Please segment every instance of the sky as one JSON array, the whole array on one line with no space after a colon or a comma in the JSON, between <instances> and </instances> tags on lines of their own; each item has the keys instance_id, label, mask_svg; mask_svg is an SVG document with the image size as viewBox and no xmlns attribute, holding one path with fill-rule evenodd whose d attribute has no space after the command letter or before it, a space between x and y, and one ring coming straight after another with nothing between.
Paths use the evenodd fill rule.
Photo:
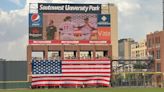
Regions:
<instances>
[{"instance_id":1,"label":"sky","mask_svg":"<svg viewBox=\"0 0 164 92\"><path fill-rule=\"evenodd\" d=\"M47 3L45 2L64 3L94 3L99 4L114 3L118 8L118 33L119 39L124 38L132 38L137 41L139 41L143 39L146 39L146 34L150 33L151 32L158 31L162 30L162 0L1 0L0 7L0 58L3 58L7 60L26 60L26 49L28 42L28 19L29 7L29 3L36 3L40 2Z\"/></svg>"}]
</instances>

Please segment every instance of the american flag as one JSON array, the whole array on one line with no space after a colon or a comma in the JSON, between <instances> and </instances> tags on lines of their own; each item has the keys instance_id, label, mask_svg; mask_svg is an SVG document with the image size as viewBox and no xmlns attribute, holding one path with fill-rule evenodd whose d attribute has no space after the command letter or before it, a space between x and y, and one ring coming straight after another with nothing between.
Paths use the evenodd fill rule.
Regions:
<instances>
[{"instance_id":1,"label":"american flag","mask_svg":"<svg viewBox=\"0 0 164 92\"><path fill-rule=\"evenodd\" d=\"M110 85L111 67L111 62L108 60L103 60L95 61L87 60L83 61L71 60L66 60L62 61L58 60L33 60L32 63L32 87L45 86L90 86L105 86L109 87Z\"/></svg>"}]
</instances>

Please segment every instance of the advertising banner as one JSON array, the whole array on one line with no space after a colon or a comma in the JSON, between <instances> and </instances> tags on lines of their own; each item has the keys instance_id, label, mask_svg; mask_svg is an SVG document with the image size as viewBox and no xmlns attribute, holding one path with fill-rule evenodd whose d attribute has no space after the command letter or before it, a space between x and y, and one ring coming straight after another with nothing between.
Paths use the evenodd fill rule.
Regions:
<instances>
[{"instance_id":1,"label":"advertising banner","mask_svg":"<svg viewBox=\"0 0 164 92\"><path fill-rule=\"evenodd\" d=\"M111 30L110 25L111 27L110 20L110 14L101 14L101 5L99 4L57 4L39 3L38 6L38 13L29 14L29 44L94 44L98 43L103 44L110 44L110 40L111 35L110 34Z\"/></svg>"},{"instance_id":2,"label":"advertising banner","mask_svg":"<svg viewBox=\"0 0 164 92\"><path fill-rule=\"evenodd\" d=\"M106 41L110 40L111 34L111 32L110 29L111 31L110 27L99 27L98 30L98 39L101 40L108 40Z\"/></svg>"},{"instance_id":3,"label":"advertising banner","mask_svg":"<svg viewBox=\"0 0 164 92\"><path fill-rule=\"evenodd\" d=\"M43 36L42 32L43 34L42 29L42 19L43 19L41 14L33 13L34 14L29 14L29 40L42 40L42 34Z\"/></svg>"}]
</instances>

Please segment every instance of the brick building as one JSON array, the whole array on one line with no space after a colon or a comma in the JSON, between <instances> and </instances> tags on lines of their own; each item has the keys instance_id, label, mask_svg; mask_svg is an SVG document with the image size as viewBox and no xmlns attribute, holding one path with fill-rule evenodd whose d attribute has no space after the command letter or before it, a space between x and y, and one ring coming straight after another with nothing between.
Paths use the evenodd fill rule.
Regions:
<instances>
[{"instance_id":1,"label":"brick building","mask_svg":"<svg viewBox=\"0 0 164 92\"><path fill-rule=\"evenodd\" d=\"M152 68L154 71L155 72L161 72L162 74L162 76L157 75L155 79L156 81L157 79L157 83L160 83L162 79L163 81L164 77L162 77L164 74L164 47L163 49L164 45L164 31L156 31L156 32L148 34L147 35L147 51L148 55L153 57L154 59L153 65Z\"/></svg>"}]
</instances>

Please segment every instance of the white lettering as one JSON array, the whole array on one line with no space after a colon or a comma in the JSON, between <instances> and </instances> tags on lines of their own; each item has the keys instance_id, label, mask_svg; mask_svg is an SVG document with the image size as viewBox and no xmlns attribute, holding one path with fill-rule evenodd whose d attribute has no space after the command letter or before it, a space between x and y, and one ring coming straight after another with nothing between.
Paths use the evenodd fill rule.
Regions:
<instances>
[{"instance_id":1,"label":"white lettering","mask_svg":"<svg viewBox=\"0 0 164 92\"><path fill-rule=\"evenodd\" d=\"M99 34L97 35L102 36L110 36L110 32L104 32L102 31L97 33Z\"/></svg>"},{"instance_id":2,"label":"white lettering","mask_svg":"<svg viewBox=\"0 0 164 92\"><path fill-rule=\"evenodd\" d=\"M86 6L75 6L65 5L65 10L74 11L83 11L87 12L88 11L88 7Z\"/></svg>"},{"instance_id":3,"label":"white lettering","mask_svg":"<svg viewBox=\"0 0 164 92\"><path fill-rule=\"evenodd\" d=\"M100 9L101 8L97 5L96 7L92 5L90 5L89 8L90 11L99 11Z\"/></svg>"},{"instance_id":4,"label":"white lettering","mask_svg":"<svg viewBox=\"0 0 164 92\"><path fill-rule=\"evenodd\" d=\"M53 6L49 5L47 6L43 6L42 3L39 7L39 10L64 10L64 5L60 6Z\"/></svg>"},{"instance_id":5,"label":"white lettering","mask_svg":"<svg viewBox=\"0 0 164 92\"><path fill-rule=\"evenodd\" d=\"M41 43L42 44L50 44L52 42L50 41L33 41L33 43L37 44Z\"/></svg>"}]
</instances>

